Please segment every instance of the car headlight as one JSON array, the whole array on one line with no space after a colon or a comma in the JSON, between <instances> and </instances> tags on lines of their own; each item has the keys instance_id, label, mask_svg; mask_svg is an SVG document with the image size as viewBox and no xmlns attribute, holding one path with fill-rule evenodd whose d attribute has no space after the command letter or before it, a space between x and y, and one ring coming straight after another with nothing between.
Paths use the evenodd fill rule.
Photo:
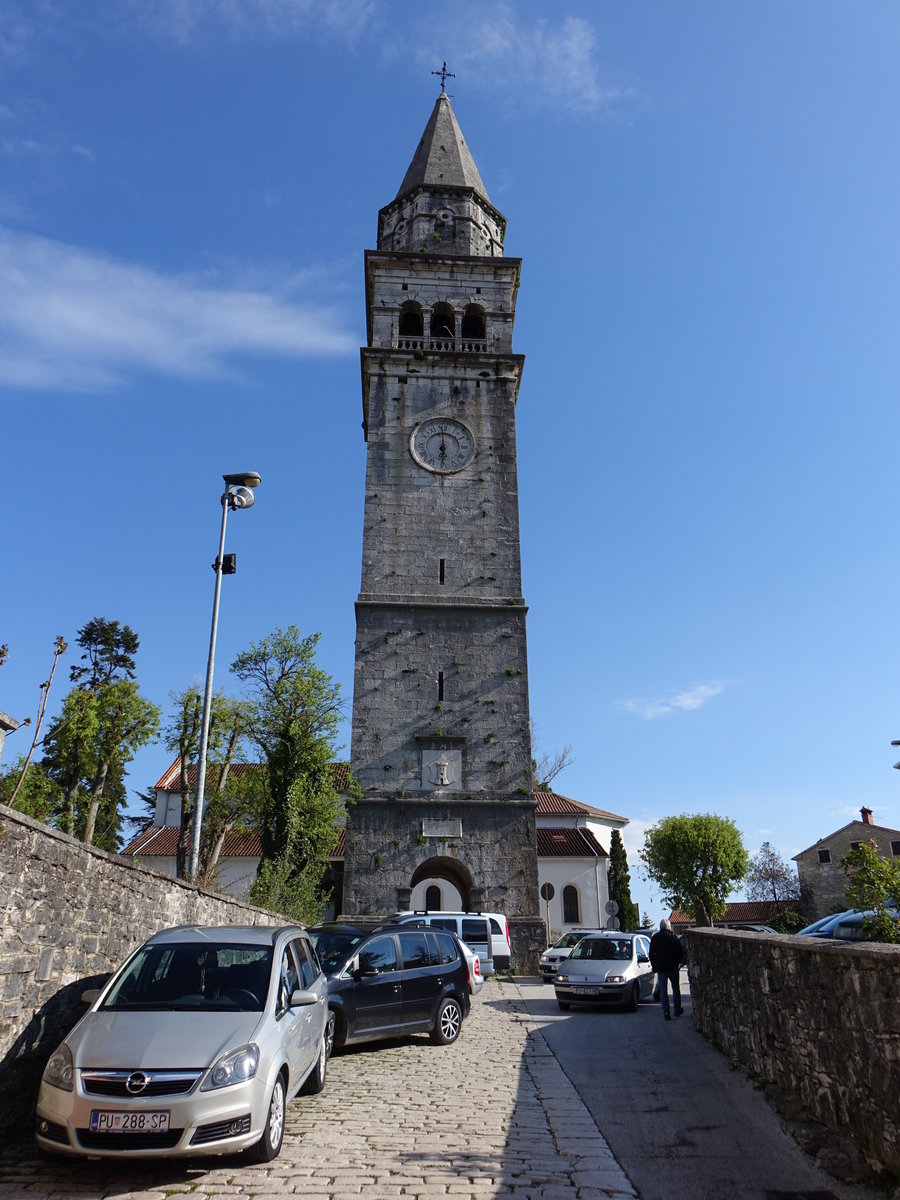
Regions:
<instances>
[{"instance_id":1,"label":"car headlight","mask_svg":"<svg viewBox=\"0 0 900 1200\"><path fill-rule=\"evenodd\" d=\"M568 982L569 978L568 974L558 970L556 974L556 979L560 982Z\"/></svg>"},{"instance_id":2,"label":"car headlight","mask_svg":"<svg viewBox=\"0 0 900 1200\"><path fill-rule=\"evenodd\" d=\"M626 982L624 975L608 975L606 981L607 983L618 984Z\"/></svg>"},{"instance_id":3,"label":"car headlight","mask_svg":"<svg viewBox=\"0 0 900 1200\"><path fill-rule=\"evenodd\" d=\"M74 1069L72 1053L64 1041L51 1056L46 1065L43 1075L43 1082L69 1092L73 1091L74 1079Z\"/></svg>"},{"instance_id":4,"label":"car headlight","mask_svg":"<svg viewBox=\"0 0 900 1200\"><path fill-rule=\"evenodd\" d=\"M259 1048L251 1043L230 1052L224 1056L214 1065L200 1090L210 1090L242 1083L255 1077L259 1062Z\"/></svg>"}]
</instances>

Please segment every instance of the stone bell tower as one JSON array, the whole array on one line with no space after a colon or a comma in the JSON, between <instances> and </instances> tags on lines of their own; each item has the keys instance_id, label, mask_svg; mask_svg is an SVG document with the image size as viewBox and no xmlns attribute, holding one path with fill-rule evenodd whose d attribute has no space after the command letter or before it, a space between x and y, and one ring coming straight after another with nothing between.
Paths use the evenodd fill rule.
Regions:
<instances>
[{"instance_id":1,"label":"stone bell tower","mask_svg":"<svg viewBox=\"0 0 900 1200\"><path fill-rule=\"evenodd\" d=\"M491 202L443 89L396 197L379 213L377 250L365 253L367 344L361 351L363 419L367 458L361 589L358 597L351 764L364 796L350 809L345 839L344 914L384 914L409 907L413 889L425 881L447 881L466 909L504 911L510 920L513 964L524 968L542 944L532 779L524 600L521 593L515 413L524 357L512 352L512 336L522 260L503 256L505 219Z\"/></svg>"}]
</instances>

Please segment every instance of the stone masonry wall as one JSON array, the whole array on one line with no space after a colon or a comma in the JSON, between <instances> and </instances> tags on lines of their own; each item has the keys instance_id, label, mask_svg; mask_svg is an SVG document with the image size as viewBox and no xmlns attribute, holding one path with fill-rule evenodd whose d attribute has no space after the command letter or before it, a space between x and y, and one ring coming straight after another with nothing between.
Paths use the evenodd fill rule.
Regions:
<instances>
[{"instance_id":1,"label":"stone masonry wall","mask_svg":"<svg viewBox=\"0 0 900 1200\"><path fill-rule=\"evenodd\" d=\"M713 929L694 929L687 933L691 991L695 1026L755 1078L775 1084L780 1090L799 1099L810 1115L827 1127L854 1139L874 1168L900 1174L900 1012L900 946L757 934Z\"/></svg>"},{"instance_id":2,"label":"stone masonry wall","mask_svg":"<svg viewBox=\"0 0 900 1200\"><path fill-rule=\"evenodd\" d=\"M172 879L73 840L0 804L0 1137L4 1131L28 1132L41 1074L46 1060L87 1007L79 1000L83 989L98 986L140 943L160 929L181 924L275 924L280 919L265 911Z\"/></svg>"}]
</instances>

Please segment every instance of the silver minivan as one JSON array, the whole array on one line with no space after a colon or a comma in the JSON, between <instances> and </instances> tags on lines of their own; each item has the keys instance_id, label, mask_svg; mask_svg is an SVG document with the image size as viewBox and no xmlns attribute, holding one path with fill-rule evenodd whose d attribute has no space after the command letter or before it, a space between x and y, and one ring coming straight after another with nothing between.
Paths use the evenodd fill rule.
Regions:
<instances>
[{"instance_id":1,"label":"silver minivan","mask_svg":"<svg viewBox=\"0 0 900 1200\"><path fill-rule=\"evenodd\" d=\"M403 912L392 917L388 924L410 924L427 926L447 930L453 933L476 953L480 961L481 974L486 977L495 973L492 948L492 937L489 919L483 915L445 912L441 911Z\"/></svg>"}]
</instances>

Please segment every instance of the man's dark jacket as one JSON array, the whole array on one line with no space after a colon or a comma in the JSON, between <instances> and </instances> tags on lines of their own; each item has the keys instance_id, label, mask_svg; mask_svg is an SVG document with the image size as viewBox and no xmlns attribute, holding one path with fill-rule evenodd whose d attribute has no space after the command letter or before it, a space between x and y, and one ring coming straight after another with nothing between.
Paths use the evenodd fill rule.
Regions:
<instances>
[{"instance_id":1,"label":"man's dark jacket","mask_svg":"<svg viewBox=\"0 0 900 1200\"><path fill-rule=\"evenodd\" d=\"M660 930L652 936L650 943L650 957L651 965L655 971L672 971L678 969L683 960L683 952L680 940L671 930Z\"/></svg>"}]
</instances>

